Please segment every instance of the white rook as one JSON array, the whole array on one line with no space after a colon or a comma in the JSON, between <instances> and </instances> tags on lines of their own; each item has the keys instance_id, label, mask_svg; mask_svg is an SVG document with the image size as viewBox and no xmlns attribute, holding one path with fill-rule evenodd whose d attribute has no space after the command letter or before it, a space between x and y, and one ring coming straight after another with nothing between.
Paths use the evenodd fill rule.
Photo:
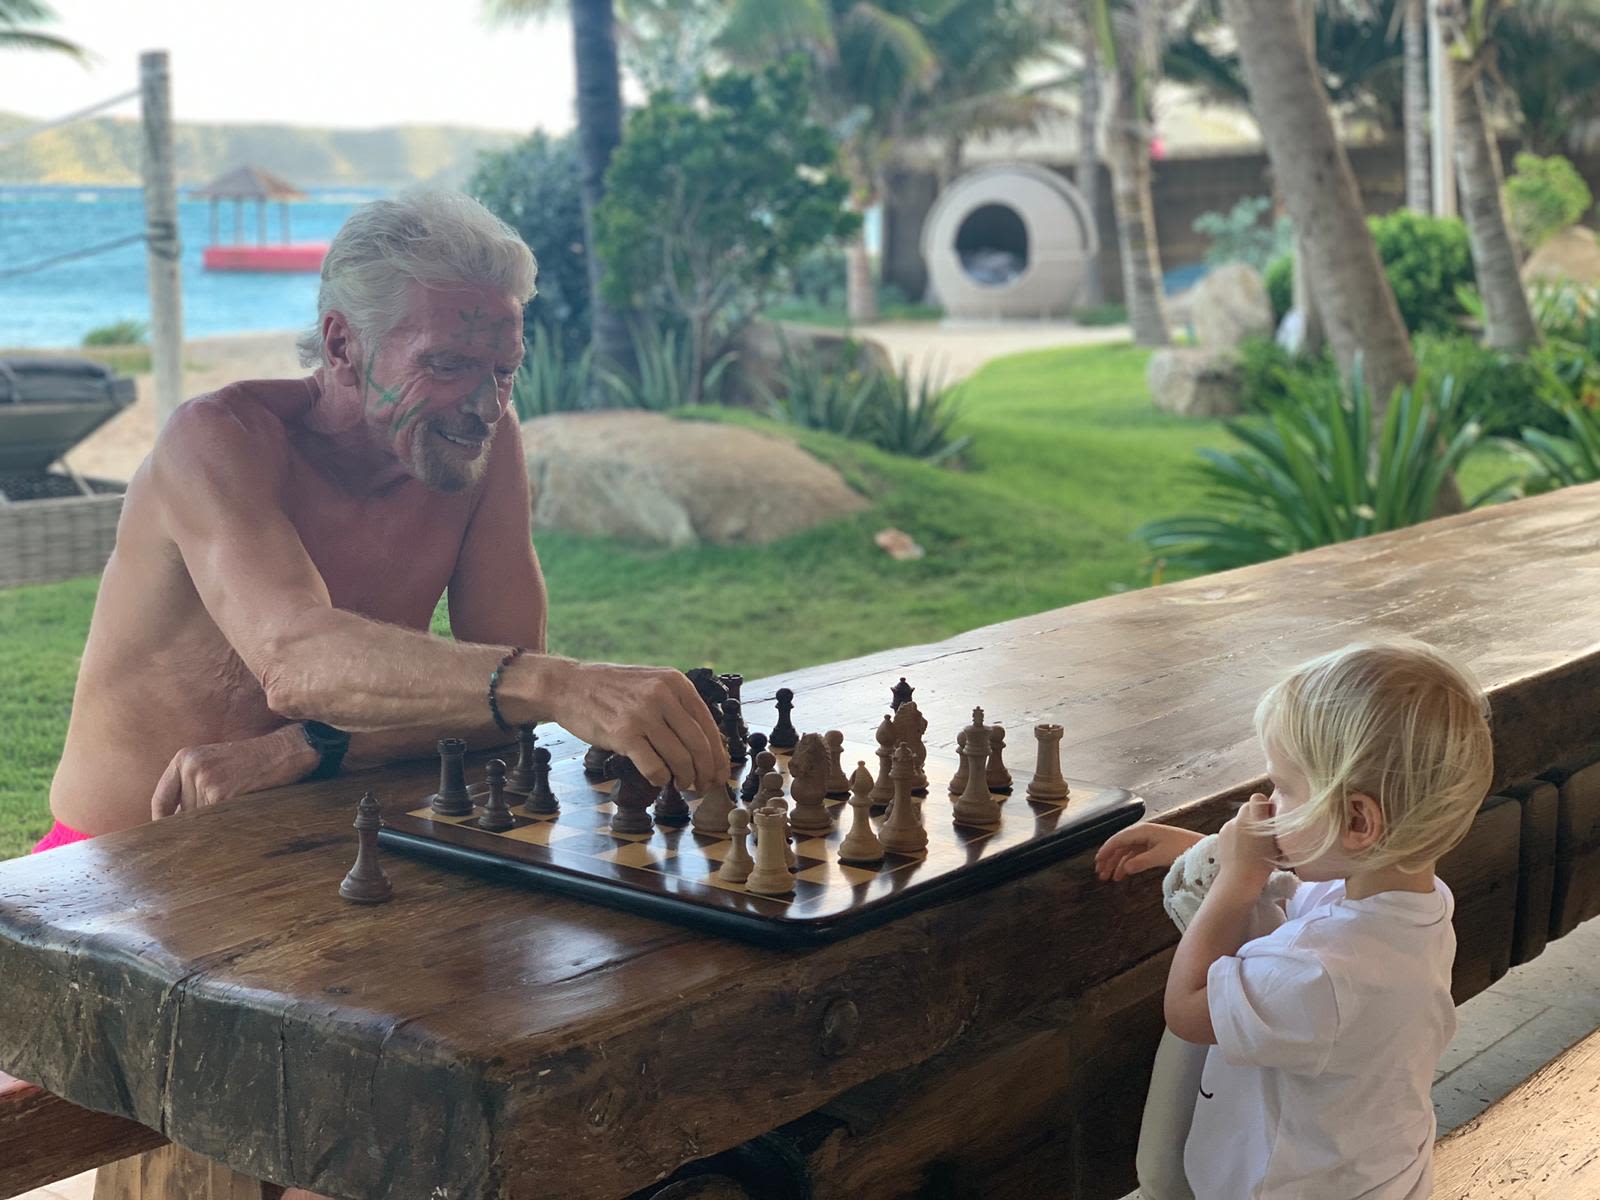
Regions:
<instances>
[{"instance_id":1,"label":"white rook","mask_svg":"<svg viewBox=\"0 0 1600 1200\"><path fill-rule=\"evenodd\" d=\"M1067 798L1069 792L1062 770L1060 746L1064 731L1060 724L1037 724L1034 731L1037 741L1037 763L1034 775L1027 786L1027 795L1033 799L1054 801Z\"/></svg>"}]
</instances>

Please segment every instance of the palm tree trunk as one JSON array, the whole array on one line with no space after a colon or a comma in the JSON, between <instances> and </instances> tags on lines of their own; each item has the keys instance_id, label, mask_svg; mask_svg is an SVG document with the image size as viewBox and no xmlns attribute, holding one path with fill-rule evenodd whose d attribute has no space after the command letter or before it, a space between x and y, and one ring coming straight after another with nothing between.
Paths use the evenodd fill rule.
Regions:
<instances>
[{"instance_id":1,"label":"palm tree trunk","mask_svg":"<svg viewBox=\"0 0 1600 1200\"><path fill-rule=\"evenodd\" d=\"M1296 235L1293 283L1293 306L1299 311L1302 324L1299 353L1308 356L1320 354L1326 345L1327 338L1316 296L1316 277L1309 258L1304 236ZM1316 50L1316 0L1299 0L1301 30L1308 52L1315 62Z\"/></svg>"},{"instance_id":2,"label":"palm tree trunk","mask_svg":"<svg viewBox=\"0 0 1600 1200\"><path fill-rule=\"evenodd\" d=\"M1114 209L1118 227L1125 302L1136 343L1143 346L1165 346L1171 339L1162 304L1161 271L1152 197L1148 119L1139 102L1140 92L1153 90L1154 80L1140 77L1148 57L1140 52L1152 6L1142 2L1138 5L1137 30L1119 32L1116 45L1116 60L1112 76L1112 107L1108 129L1108 155L1113 177Z\"/></svg>"},{"instance_id":3,"label":"palm tree trunk","mask_svg":"<svg viewBox=\"0 0 1600 1200\"><path fill-rule=\"evenodd\" d=\"M1375 416L1382 417L1395 390L1415 379L1416 367L1408 336L1366 222L1354 176L1337 133L1294 7L1279 0L1223 0L1229 23L1235 32L1253 110L1262 129L1273 171L1305 250L1305 258L1318 285L1320 310L1337 363L1348 376L1359 364L1374 401Z\"/></svg>"},{"instance_id":4,"label":"palm tree trunk","mask_svg":"<svg viewBox=\"0 0 1600 1200\"><path fill-rule=\"evenodd\" d=\"M878 319L877 292L872 262L866 239L866 217L882 193L877 189L873 170L864 153L847 151L843 156L851 177L853 205L862 218L862 224L847 248L847 314L852 323L872 322Z\"/></svg>"},{"instance_id":5,"label":"palm tree trunk","mask_svg":"<svg viewBox=\"0 0 1600 1200\"><path fill-rule=\"evenodd\" d=\"M1406 205L1414 211L1428 213L1432 209L1429 155L1428 124L1429 99L1427 77L1425 0L1406 0L1403 31L1404 57L1403 98L1406 187Z\"/></svg>"},{"instance_id":6,"label":"palm tree trunk","mask_svg":"<svg viewBox=\"0 0 1600 1200\"><path fill-rule=\"evenodd\" d=\"M1084 59L1079 87L1078 134L1078 157L1075 174L1075 184L1087 203L1094 230L1098 234L1100 218L1099 198L1101 165L1099 156L1098 133L1101 104L1100 63L1092 32L1085 35L1081 48ZM1088 262L1082 305L1095 306L1103 304L1104 296L1098 254Z\"/></svg>"},{"instance_id":7,"label":"palm tree trunk","mask_svg":"<svg viewBox=\"0 0 1600 1200\"><path fill-rule=\"evenodd\" d=\"M1455 150L1463 216L1466 222L1479 291L1484 302L1487 346L1518 352L1538 342L1539 336L1519 273L1517 251L1509 233L1489 133L1481 105L1475 64L1457 59L1452 64L1456 128Z\"/></svg>"},{"instance_id":8,"label":"palm tree trunk","mask_svg":"<svg viewBox=\"0 0 1600 1200\"><path fill-rule=\"evenodd\" d=\"M628 323L631 314L608 303L602 291L604 268L594 240L594 213L604 195L604 174L622 135L622 109L613 0L570 0L576 74L581 197L586 241L586 263L591 296L591 342L595 361L622 373L632 373L634 358ZM595 372L596 390L600 388L601 373Z\"/></svg>"}]
</instances>

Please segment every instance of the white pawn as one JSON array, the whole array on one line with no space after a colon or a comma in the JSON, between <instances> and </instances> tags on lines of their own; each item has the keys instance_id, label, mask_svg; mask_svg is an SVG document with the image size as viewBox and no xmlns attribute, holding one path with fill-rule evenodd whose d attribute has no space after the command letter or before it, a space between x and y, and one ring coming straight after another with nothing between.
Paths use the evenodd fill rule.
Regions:
<instances>
[{"instance_id":1,"label":"white pawn","mask_svg":"<svg viewBox=\"0 0 1600 1200\"><path fill-rule=\"evenodd\" d=\"M714 834L726 833L730 826L730 815L737 806L731 787L724 784L720 786L713 786L710 792L699 800L693 814L691 827L700 832Z\"/></svg>"},{"instance_id":2,"label":"white pawn","mask_svg":"<svg viewBox=\"0 0 1600 1200\"><path fill-rule=\"evenodd\" d=\"M728 817L732 841L728 856L724 859L717 872L718 879L731 883L743 883L751 873L754 863L747 845L747 839L750 827L750 815L742 808L735 808Z\"/></svg>"},{"instance_id":3,"label":"white pawn","mask_svg":"<svg viewBox=\"0 0 1600 1200\"><path fill-rule=\"evenodd\" d=\"M794 891L794 881L784 861L783 851L785 816L781 813L770 809L756 812L757 842L754 867L744 882L747 891L760 895L784 895Z\"/></svg>"},{"instance_id":4,"label":"white pawn","mask_svg":"<svg viewBox=\"0 0 1600 1200\"><path fill-rule=\"evenodd\" d=\"M908 744L902 743L895 748L891 773L895 791L888 816L879 832L882 844L887 851L904 855L918 855L925 852L928 844L928 835L921 821L920 805L911 792L916 775L914 752Z\"/></svg>"},{"instance_id":5,"label":"white pawn","mask_svg":"<svg viewBox=\"0 0 1600 1200\"><path fill-rule=\"evenodd\" d=\"M828 752L828 762L826 786L826 795L831 798L844 798L850 794L851 786L849 779L845 776L842 765L842 758L844 739L844 734L836 729L825 732L823 740Z\"/></svg>"},{"instance_id":6,"label":"white pawn","mask_svg":"<svg viewBox=\"0 0 1600 1200\"><path fill-rule=\"evenodd\" d=\"M969 771L969 764L965 756L966 730L962 729L957 735L956 743L959 764L948 785L948 790L952 797L959 796L965 789Z\"/></svg>"},{"instance_id":7,"label":"white pawn","mask_svg":"<svg viewBox=\"0 0 1600 1200\"><path fill-rule=\"evenodd\" d=\"M885 855L884 847L872 826L870 815L871 802L870 795L874 780L862 760L850 779L851 795L849 802L852 813L852 823L848 833L838 848L837 855L841 863L866 865L880 863Z\"/></svg>"}]
</instances>

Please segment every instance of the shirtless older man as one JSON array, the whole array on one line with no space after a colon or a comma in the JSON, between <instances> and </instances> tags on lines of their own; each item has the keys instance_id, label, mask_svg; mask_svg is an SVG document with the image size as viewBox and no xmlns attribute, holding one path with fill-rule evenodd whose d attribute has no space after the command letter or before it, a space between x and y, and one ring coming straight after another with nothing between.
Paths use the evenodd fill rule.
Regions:
<instances>
[{"instance_id":1,"label":"shirtless older man","mask_svg":"<svg viewBox=\"0 0 1600 1200\"><path fill-rule=\"evenodd\" d=\"M628 755L655 782L671 776L698 791L727 776L726 748L695 689L677 670L577 662L545 653L546 591L531 542L529 494L520 431L508 397L522 354L522 306L534 293L534 258L511 230L466 196L421 192L363 206L342 227L324 263L316 328L299 341L308 379L241 382L182 405L129 485L114 554L105 570L83 658L64 753L50 792L56 827L41 847L123 828L179 810L337 770L428 753L442 735L481 745L505 742L518 723L554 721L577 736ZM429 635L430 616L446 591L454 641Z\"/></svg>"}]
</instances>

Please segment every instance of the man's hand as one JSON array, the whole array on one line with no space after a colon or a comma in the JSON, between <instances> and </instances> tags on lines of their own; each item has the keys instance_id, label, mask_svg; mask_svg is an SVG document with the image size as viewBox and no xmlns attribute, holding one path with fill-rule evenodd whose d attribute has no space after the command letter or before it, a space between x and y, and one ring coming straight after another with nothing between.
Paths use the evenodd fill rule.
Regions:
<instances>
[{"instance_id":1,"label":"man's hand","mask_svg":"<svg viewBox=\"0 0 1600 1200\"><path fill-rule=\"evenodd\" d=\"M1098 850L1095 861L1096 875L1103 881L1120 881L1133 874L1155 867L1168 867L1187 850L1201 840L1204 835L1181 828L1148 822L1141 822L1114 833Z\"/></svg>"},{"instance_id":2,"label":"man's hand","mask_svg":"<svg viewBox=\"0 0 1600 1200\"><path fill-rule=\"evenodd\" d=\"M1268 823L1273 815L1273 806L1265 795L1257 792L1220 831L1217 848L1219 875L1228 875L1257 885L1256 890L1264 886L1277 866L1278 849Z\"/></svg>"},{"instance_id":3,"label":"man's hand","mask_svg":"<svg viewBox=\"0 0 1600 1200\"><path fill-rule=\"evenodd\" d=\"M152 819L158 819L182 810L203 807L246 792L297 782L317 766L318 756L307 743L297 723L291 724L264 735L239 741L189 747L176 752L151 797Z\"/></svg>"},{"instance_id":4,"label":"man's hand","mask_svg":"<svg viewBox=\"0 0 1600 1200\"><path fill-rule=\"evenodd\" d=\"M683 672L666 668L572 662L549 700L555 721L578 738L628 757L648 779L659 786L670 777L680 786L702 795L728 781L730 770L727 748L704 702Z\"/></svg>"}]
</instances>

